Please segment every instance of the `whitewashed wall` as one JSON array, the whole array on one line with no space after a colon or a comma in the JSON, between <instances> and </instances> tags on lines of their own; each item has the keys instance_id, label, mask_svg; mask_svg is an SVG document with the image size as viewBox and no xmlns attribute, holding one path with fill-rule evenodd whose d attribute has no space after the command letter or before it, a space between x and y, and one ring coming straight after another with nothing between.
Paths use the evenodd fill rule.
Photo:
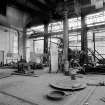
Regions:
<instances>
[{"instance_id":1,"label":"whitewashed wall","mask_svg":"<svg viewBox=\"0 0 105 105\"><path fill-rule=\"evenodd\" d=\"M31 59L30 55L31 56L30 54L33 52L33 39L28 39L26 42L26 59L28 63Z\"/></svg>"},{"instance_id":2,"label":"whitewashed wall","mask_svg":"<svg viewBox=\"0 0 105 105\"><path fill-rule=\"evenodd\" d=\"M14 44L14 38L15 32L13 30L9 30L5 28L1 27L0 28L0 50L3 51L4 51L4 63L6 63L6 58L7 52L11 51L12 52L13 52ZM10 31L10 32L9 33L9 31Z\"/></svg>"}]
</instances>

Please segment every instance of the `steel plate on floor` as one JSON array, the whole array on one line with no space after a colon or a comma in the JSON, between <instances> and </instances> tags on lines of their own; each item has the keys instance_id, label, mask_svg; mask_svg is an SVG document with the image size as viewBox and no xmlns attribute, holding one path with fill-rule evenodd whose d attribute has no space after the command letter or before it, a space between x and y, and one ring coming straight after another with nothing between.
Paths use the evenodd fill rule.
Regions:
<instances>
[{"instance_id":1,"label":"steel plate on floor","mask_svg":"<svg viewBox=\"0 0 105 105\"><path fill-rule=\"evenodd\" d=\"M64 98L65 94L64 92L60 91L53 91L48 94L47 95L48 98L55 100L60 100Z\"/></svg>"},{"instance_id":2,"label":"steel plate on floor","mask_svg":"<svg viewBox=\"0 0 105 105\"><path fill-rule=\"evenodd\" d=\"M80 90L86 88L86 84L76 80L71 80L69 79L65 80L67 79L63 80L59 80L55 82L53 82L49 85L52 87L57 89L66 90L72 90L70 91Z\"/></svg>"}]
</instances>

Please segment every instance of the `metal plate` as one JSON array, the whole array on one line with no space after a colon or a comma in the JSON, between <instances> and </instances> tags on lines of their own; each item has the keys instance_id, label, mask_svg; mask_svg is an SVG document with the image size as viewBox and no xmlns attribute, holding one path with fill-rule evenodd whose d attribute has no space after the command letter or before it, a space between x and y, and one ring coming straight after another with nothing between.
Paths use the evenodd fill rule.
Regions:
<instances>
[{"instance_id":1,"label":"metal plate","mask_svg":"<svg viewBox=\"0 0 105 105\"><path fill-rule=\"evenodd\" d=\"M52 87L57 88L55 89L68 90L75 91L76 90L80 90L86 88L86 84L79 81L73 80L69 80L71 79L67 80L69 79L65 80L67 79L63 80L59 80L55 82L53 82L49 85Z\"/></svg>"},{"instance_id":2,"label":"metal plate","mask_svg":"<svg viewBox=\"0 0 105 105\"><path fill-rule=\"evenodd\" d=\"M48 94L47 95L48 98L55 100L60 100L64 98L65 94L64 92L60 91L53 91Z\"/></svg>"}]
</instances>

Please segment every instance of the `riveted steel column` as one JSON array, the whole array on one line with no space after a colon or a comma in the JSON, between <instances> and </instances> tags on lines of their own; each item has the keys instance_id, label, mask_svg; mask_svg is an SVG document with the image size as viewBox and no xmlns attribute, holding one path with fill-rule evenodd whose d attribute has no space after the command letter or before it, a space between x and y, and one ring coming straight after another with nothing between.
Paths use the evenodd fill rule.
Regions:
<instances>
[{"instance_id":1,"label":"riveted steel column","mask_svg":"<svg viewBox=\"0 0 105 105\"><path fill-rule=\"evenodd\" d=\"M18 45L19 55L22 59L26 59L26 29L24 27L22 32L18 32Z\"/></svg>"},{"instance_id":2,"label":"riveted steel column","mask_svg":"<svg viewBox=\"0 0 105 105\"><path fill-rule=\"evenodd\" d=\"M43 62L44 64L47 59L48 49L48 35L47 37L48 33L48 24L44 24L44 55L45 55L43 59Z\"/></svg>"},{"instance_id":3,"label":"riveted steel column","mask_svg":"<svg viewBox=\"0 0 105 105\"><path fill-rule=\"evenodd\" d=\"M95 54L96 50L95 39L95 33L93 31L93 37L94 49L94 63L96 60Z\"/></svg>"},{"instance_id":4,"label":"riveted steel column","mask_svg":"<svg viewBox=\"0 0 105 105\"><path fill-rule=\"evenodd\" d=\"M23 59L26 59L26 28L23 28L23 38L22 36L23 40Z\"/></svg>"},{"instance_id":5,"label":"riveted steel column","mask_svg":"<svg viewBox=\"0 0 105 105\"><path fill-rule=\"evenodd\" d=\"M67 19L68 15L68 11L66 10L64 10L64 14L63 25L64 33L63 38L64 42L63 40L64 46L64 70L65 72L68 71L68 66L69 68L68 64L69 66L68 59L68 43L69 39L68 30L68 17Z\"/></svg>"},{"instance_id":6,"label":"riveted steel column","mask_svg":"<svg viewBox=\"0 0 105 105\"><path fill-rule=\"evenodd\" d=\"M85 22L85 16L81 16L81 49L84 53L85 57L84 55L83 63L85 64L88 63L88 55L87 57L88 53L88 49L87 38L87 28Z\"/></svg>"}]
</instances>

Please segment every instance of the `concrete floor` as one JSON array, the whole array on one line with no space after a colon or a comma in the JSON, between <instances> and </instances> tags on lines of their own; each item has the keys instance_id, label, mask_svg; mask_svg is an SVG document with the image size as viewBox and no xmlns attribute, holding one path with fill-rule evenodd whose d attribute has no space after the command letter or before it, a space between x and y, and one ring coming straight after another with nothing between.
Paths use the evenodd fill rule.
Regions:
<instances>
[{"instance_id":1,"label":"concrete floor","mask_svg":"<svg viewBox=\"0 0 105 105\"><path fill-rule=\"evenodd\" d=\"M35 77L23 76L13 75L13 76L1 79L0 80L0 105L83 105L84 103L83 104L84 99L88 96L89 92L95 89L95 90L93 94L91 95L90 99L86 100L87 102L88 100L89 105L105 105L105 103L100 100L100 99L103 95L105 98L105 87L103 86L97 87L95 88L95 86L89 86L85 89L81 91L73 92L73 95L69 96L66 96L63 100L59 101L55 101L49 100L46 98L46 94L47 94L54 89L49 86L49 82L50 83L54 81L65 79L70 79L70 77L69 76L65 76L62 74L58 73L56 74L52 73L50 74L45 71L41 70L36 72L36 73L39 74L39 77ZM105 76L103 75L84 75L83 78L77 78L78 80L88 82L95 82L103 80L105 80ZM9 71L9 73L13 70L4 70L5 72Z\"/></svg>"}]
</instances>

